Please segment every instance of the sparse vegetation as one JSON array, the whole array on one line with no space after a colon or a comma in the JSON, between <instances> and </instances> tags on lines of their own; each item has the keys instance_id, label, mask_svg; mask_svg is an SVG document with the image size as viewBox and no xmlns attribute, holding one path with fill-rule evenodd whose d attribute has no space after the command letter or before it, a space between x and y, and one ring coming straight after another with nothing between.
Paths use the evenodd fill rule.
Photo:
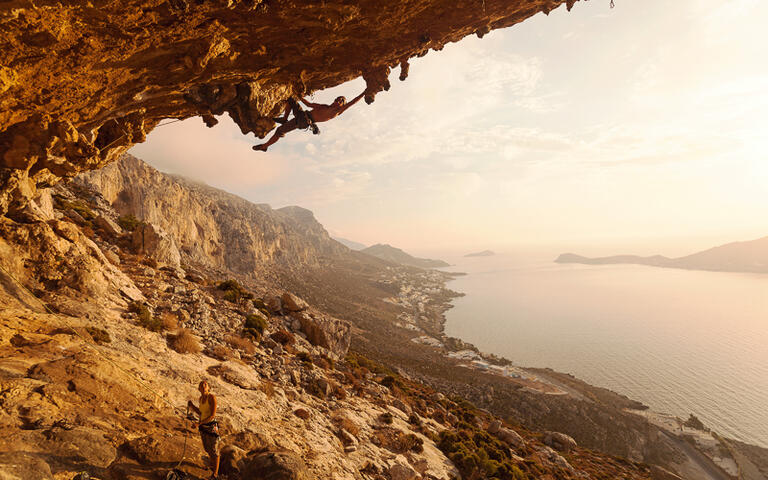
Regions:
<instances>
[{"instance_id":1,"label":"sparse vegetation","mask_svg":"<svg viewBox=\"0 0 768 480\"><path fill-rule=\"evenodd\" d=\"M267 321L259 315L255 314L250 314L245 317L244 329L245 333L250 335L256 339L260 339L268 325Z\"/></svg>"},{"instance_id":2,"label":"sparse vegetation","mask_svg":"<svg viewBox=\"0 0 768 480\"><path fill-rule=\"evenodd\" d=\"M313 363L312 358L307 352L303 351L299 351L298 353L297 351L296 357L303 363L305 367L312 367Z\"/></svg>"},{"instance_id":3,"label":"sparse vegetation","mask_svg":"<svg viewBox=\"0 0 768 480\"><path fill-rule=\"evenodd\" d=\"M380 415L380 420L384 423L388 425L390 425L393 423L394 417L392 413L388 411Z\"/></svg>"},{"instance_id":4,"label":"sparse vegetation","mask_svg":"<svg viewBox=\"0 0 768 480\"><path fill-rule=\"evenodd\" d=\"M139 302L131 302L128 308L129 312L135 313L137 316L137 324L146 329L155 332L159 332L163 330L163 325L162 321L155 317L153 317L147 306Z\"/></svg>"},{"instance_id":5,"label":"sparse vegetation","mask_svg":"<svg viewBox=\"0 0 768 480\"><path fill-rule=\"evenodd\" d=\"M169 312L163 312L160 316L161 323L164 330L169 331L174 331L179 328L178 319L177 315L173 313Z\"/></svg>"},{"instance_id":6,"label":"sparse vegetation","mask_svg":"<svg viewBox=\"0 0 768 480\"><path fill-rule=\"evenodd\" d=\"M90 335L94 342L98 344L111 343L111 338L109 334L106 330L99 328L90 326L86 328L86 332Z\"/></svg>"},{"instance_id":7,"label":"sparse vegetation","mask_svg":"<svg viewBox=\"0 0 768 480\"><path fill-rule=\"evenodd\" d=\"M224 299L233 303L238 303L243 299L247 300L249 299L253 299L253 294L244 289L236 280L230 279L217 284L217 289L224 292Z\"/></svg>"},{"instance_id":8,"label":"sparse vegetation","mask_svg":"<svg viewBox=\"0 0 768 480\"><path fill-rule=\"evenodd\" d=\"M226 361L233 358L233 352L228 348L222 345L217 345L209 351L205 351L207 355L222 361Z\"/></svg>"},{"instance_id":9,"label":"sparse vegetation","mask_svg":"<svg viewBox=\"0 0 768 480\"><path fill-rule=\"evenodd\" d=\"M296 340L294 335L289 332L285 330L280 330L270 335L270 338L276 342L284 346L291 345L295 344Z\"/></svg>"},{"instance_id":10,"label":"sparse vegetation","mask_svg":"<svg viewBox=\"0 0 768 480\"><path fill-rule=\"evenodd\" d=\"M241 337L233 334L228 334L224 337L224 341L232 347L246 354L251 355L255 353L255 347L252 341L246 338Z\"/></svg>"},{"instance_id":11,"label":"sparse vegetation","mask_svg":"<svg viewBox=\"0 0 768 480\"><path fill-rule=\"evenodd\" d=\"M257 309L262 313L268 318L270 318L271 314L269 309L265 302L264 303L263 299L256 298L253 299L253 304L256 309Z\"/></svg>"},{"instance_id":12,"label":"sparse vegetation","mask_svg":"<svg viewBox=\"0 0 768 480\"><path fill-rule=\"evenodd\" d=\"M124 230L131 232L135 231L140 226L144 225L144 221L138 220L133 214L129 214L118 217L117 222L120 227Z\"/></svg>"},{"instance_id":13,"label":"sparse vegetation","mask_svg":"<svg viewBox=\"0 0 768 480\"><path fill-rule=\"evenodd\" d=\"M61 210L72 210L78 213L84 220L89 221L93 220L96 216L96 215L90 207L85 201L81 200L76 200L70 201L65 199L61 197L56 198L58 206Z\"/></svg>"},{"instance_id":14,"label":"sparse vegetation","mask_svg":"<svg viewBox=\"0 0 768 480\"><path fill-rule=\"evenodd\" d=\"M397 440L398 446L398 450L402 452L406 452L411 451L418 453L422 453L424 449L423 448L423 440L419 437L413 433L405 434L401 434Z\"/></svg>"},{"instance_id":15,"label":"sparse vegetation","mask_svg":"<svg viewBox=\"0 0 768 480\"><path fill-rule=\"evenodd\" d=\"M170 347L177 352L183 354L194 353L198 353L202 350L196 337L187 329L182 329L176 334L172 334L168 335L167 340Z\"/></svg>"},{"instance_id":16,"label":"sparse vegetation","mask_svg":"<svg viewBox=\"0 0 768 480\"><path fill-rule=\"evenodd\" d=\"M359 426L346 416L338 413L334 413L331 419L334 424L338 427L342 428L354 436L358 436L360 432Z\"/></svg>"}]
</instances>

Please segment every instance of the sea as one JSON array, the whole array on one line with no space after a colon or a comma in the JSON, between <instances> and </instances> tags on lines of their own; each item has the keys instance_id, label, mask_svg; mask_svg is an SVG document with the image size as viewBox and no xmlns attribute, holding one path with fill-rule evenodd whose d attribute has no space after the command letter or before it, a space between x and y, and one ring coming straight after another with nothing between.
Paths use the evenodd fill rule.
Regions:
<instances>
[{"instance_id":1,"label":"sea","mask_svg":"<svg viewBox=\"0 0 768 480\"><path fill-rule=\"evenodd\" d=\"M710 429L731 438L768 448L768 274L729 273L670 269L631 265L592 266L554 263L555 255L499 254L489 257L445 258L454 265L443 270L468 273L448 283L448 287L466 295L453 301L454 307L446 313L446 334L467 340L482 350L507 357L517 365L528 367L547 367L571 374L593 385L604 387L644 403L653 411L672 414L684 419L693 412Z\"/></svg>"}]
</instances>

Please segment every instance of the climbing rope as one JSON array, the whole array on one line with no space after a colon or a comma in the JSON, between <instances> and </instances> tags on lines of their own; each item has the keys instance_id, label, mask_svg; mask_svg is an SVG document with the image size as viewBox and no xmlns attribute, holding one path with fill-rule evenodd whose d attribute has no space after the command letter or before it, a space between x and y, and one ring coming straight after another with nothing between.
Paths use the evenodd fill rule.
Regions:
<instances>
[{"instance_id":1,"label":"climbing rope","mask_svg":"<svg viewBox=\"0 0 768 480\"><path fill-rule=\"evenodd\" d=\"M84 342L88 346L92 348L95 352L113 366L130 377L140 386L151 393L169 406L175 412L177 407L143 381L138 378L134 373L120 366L100 350L95 343L81 335L70 323L66 321L62 319L67 328ZM33 297L37 298L31 291L13 276L13 275L0 264L0 270L12 280L17 285ZM185 458L188 433L188 429L184 427L184 445L181 459L176 466L177 469ZM45 310L51 315L56 314L50 309L46 303L41 302ZM187 406L187 411L183 419L186 421L189 414L189 406Z\"/></svg>"},{"instance_id":2,"label":"climbing rope","mask_svg":"<svg viewBox=\"0 0 768 480\"><path fill-rule=\"evenodd\" d=\"M167 125L184 120L185 119L177 119L156 125L156 128Z\"/></svg>"}]
</instances>

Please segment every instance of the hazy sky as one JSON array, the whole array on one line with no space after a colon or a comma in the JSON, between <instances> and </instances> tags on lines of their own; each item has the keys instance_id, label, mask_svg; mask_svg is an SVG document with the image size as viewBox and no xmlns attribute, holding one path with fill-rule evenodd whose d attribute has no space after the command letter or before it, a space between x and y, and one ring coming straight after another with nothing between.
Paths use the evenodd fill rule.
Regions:
<instances>
[{"instance_id":1,"label":"hazy sky","mask_svg":"<svg viewBox=\"0 0 768 480\"><path fill-rule=\"evenodd\" d=\"M539 14L520 25L486 35L482 40L472 37L412 61L409 79L400 83L394 70L391 91L380 93L372 106L361 102L336 120L322 124L319 137L300 130L289 135L265 153L250 150L257 139L243 136L226 115L214 129L207 129L199 118L160 127L131 152L164 171L183 174L259 202L280 206L296 204L309 208L332 233L367 244L385 242L415 251L503 249L505 245L596 245L595 249L613 254L620 245L638 252L676 254L713 243L768 236L768 36L765 32L768 2L756 0L617 0L613 10L607 0L578 2L570 14L562 7L547 16ZM365 85L361 79L314 96L316 101L326 102L340 93L354 97Z\"/></svg>"}]
</instances>

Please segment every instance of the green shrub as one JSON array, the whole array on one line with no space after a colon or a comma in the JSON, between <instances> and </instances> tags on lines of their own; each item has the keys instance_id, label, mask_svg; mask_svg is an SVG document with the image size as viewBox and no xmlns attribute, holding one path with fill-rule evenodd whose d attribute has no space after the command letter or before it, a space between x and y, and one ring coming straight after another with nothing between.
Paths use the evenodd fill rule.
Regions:
<instances>
[{"instance_id":1,"label":"green shrub","mask_svg":"<svg viewBox=\"0 0 768 480\"><path fill-rule=\"evenodd\" d=\"M312 358L308 353L304 351L301 351L296 354L296 357L302 361L306 366L312 365Z\"/></svg>"},{"instance_id":2,"label":"green shrub","mask_svg":"<svg viewBox=\"0 0 768 480\"><path fill-rule=\"evenodd\" d=\"M229 279L218 284L216 288L224 292L224 299L233 303L239 303L241 299L250 300L248 299L253 299L254 295L246 290L235 280Z\"/></svg>"},{"instance_id":3,"label":"green shrub","mask_svg":"<svg viewBox=\"0 0 768 480\"><path fill-rule=\"evenodd\" d=\"M155 332L160 332L164 330L163 320L153 317L147 306L139 302L131 302L128 308L129 312L136 313L137 315L137 324L146 329Z\"/></svg>"},{"instance_id":4,"label":"green shrub","mask_svg":"<svg viewBox=\"0 0 768 480\"><path fill-rule=\"evenodd\" d=\"M241 293L239 291L235 290L227 290L224 294L224 300L226 300L233 303L238 303L241 297Z\"/></svg>"},{"instance_id":5,"label":"green shrub","mask_svg":"<svg viewBox=\"0 0 768 480\"><path fill-rule=\"evenodd\" d=\"M244 325L244 329L245 333L250 335L257 339L261 337L268 325L266 320L258 315L254 314L250 314L246 316Z\"/></svg>"},{"instance_id":6,"label":"green shrub","mask_svg":"<svg viewBox=\"0 0 768 480\"><path fill-rule=\"evenodd\" d=\"M139 220L132 214L129 214L118 217L117 222L120 227L124 230L132 232L136 230L140 226L144 225L144 222Z\"/></svg>"}]
</instances>

